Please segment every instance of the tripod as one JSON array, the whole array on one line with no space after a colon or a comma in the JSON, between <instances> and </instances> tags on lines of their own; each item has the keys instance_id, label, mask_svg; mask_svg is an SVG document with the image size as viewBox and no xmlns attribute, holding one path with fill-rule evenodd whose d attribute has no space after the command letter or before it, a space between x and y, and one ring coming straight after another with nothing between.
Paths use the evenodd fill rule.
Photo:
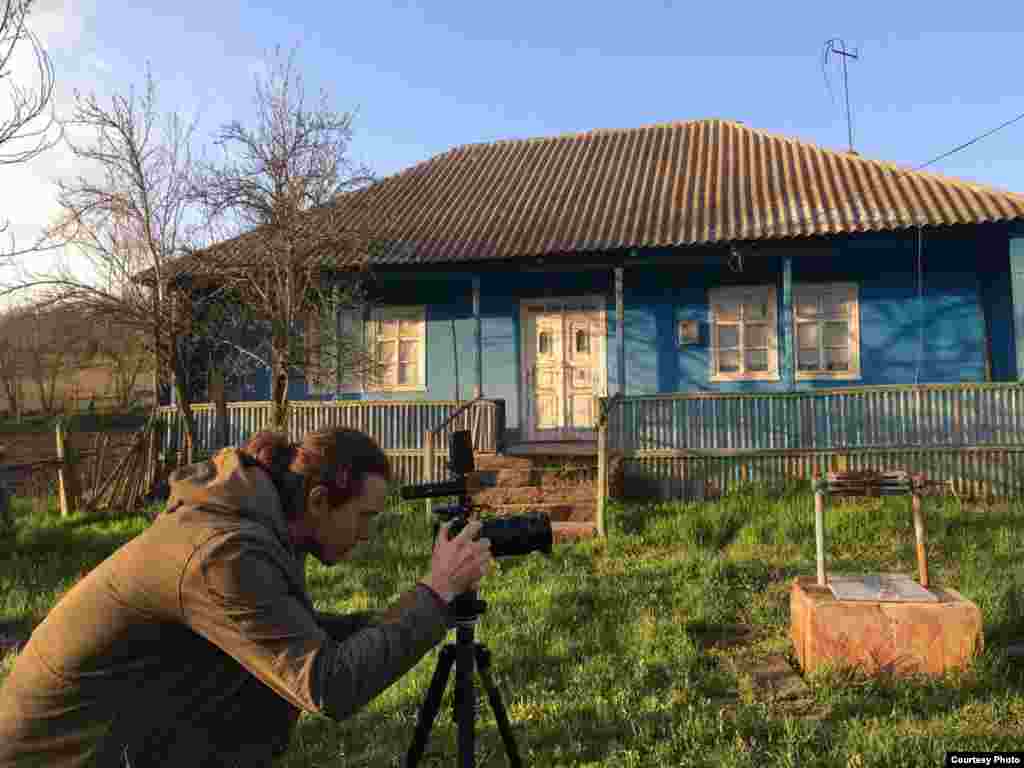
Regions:
<instances>
[{"instance_id":1,"label":"tripod","mask_svg":"<svg viewBox=\"0 0 1024 768\"><path fill-rule=\"evenodd\" d=\"M490 673L490 652L484 645L474 641L474 629L479 617L486 611L486 602L476 599L476 593L472 591L457 596L454 601L456 620L456 642L447 644L442 648L427 694L420 711L412 745L407 753L406 768L415 768L423 754L431 728L438 712L453 664L456 668L456 687L453 707L458 730L459 768L472 768L475 764L475 698L472 674L475 665L495 715L508 758L510 768L521 768L521 763L504 705Z\"/></svg>"}]
</instances>

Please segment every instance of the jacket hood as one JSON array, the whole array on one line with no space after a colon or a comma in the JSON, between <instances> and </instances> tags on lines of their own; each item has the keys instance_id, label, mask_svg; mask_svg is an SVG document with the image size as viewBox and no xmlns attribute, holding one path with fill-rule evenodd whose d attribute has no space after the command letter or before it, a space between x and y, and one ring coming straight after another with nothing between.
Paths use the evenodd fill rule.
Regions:
<instances>
[{"instance_id":1,"label":"jacket hood","mask_svg":"<svg viewBox=\"0 0 1024 768\"><path fill-rule=\"evenodd\" d=\"M169 478L170 494L166 513L172 513L181 506L200 507L227 516L235 516L259 522L271 528L291 548L281 501L278 492L267 473L260 467L243 463L240 453L236 448L224 448L206 461L185 466L174 471Z\"/></svg>"}]
</instances>

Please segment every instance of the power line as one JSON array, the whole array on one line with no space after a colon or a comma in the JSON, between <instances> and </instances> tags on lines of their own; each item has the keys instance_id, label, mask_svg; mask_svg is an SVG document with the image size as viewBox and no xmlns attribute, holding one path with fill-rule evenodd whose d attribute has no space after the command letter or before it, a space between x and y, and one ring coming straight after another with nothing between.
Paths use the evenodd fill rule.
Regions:
<instances>
[{"instance_id":1,"label":"power line","mask_svg":"<svg viewBox=\"0 0 1024 768\"><path fill-rule=\"evenodd\" d=\"M913 170L920 170L965 148L981 140L1014 123L1024 119L1024 113L1021 114L1007 121L993 129L974 138L958 146L951 150L932 159L927 162L912 169Z\"/></svg>"}]
</instances>

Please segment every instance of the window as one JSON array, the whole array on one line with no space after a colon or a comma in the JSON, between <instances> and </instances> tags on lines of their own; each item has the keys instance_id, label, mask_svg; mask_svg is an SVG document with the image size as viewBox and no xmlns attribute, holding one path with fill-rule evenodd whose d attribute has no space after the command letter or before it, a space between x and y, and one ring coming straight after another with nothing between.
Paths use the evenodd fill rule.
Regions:
<instances>
[{"instance_id":1,"label":"window","mask_svg":"<svg viewBox=\"0 0 1024 768\"><path fill-rule=\"evenodd\" d=\"M794 285L794 333L796 352L796 379L860 379L858 290L856 284L842 283Z\"/></svg>"},{"instance_id":2,"label":"window","mask_svg":"<svg viewBox=\"0 0 1024 768\"><path fill-rule=\"evenodd\" d=\"M538 353L541 355L550 355L552 352L552 336L550 332L546 331L541 331L538 337Z\"/></svg>"},{"instance_id":3,"label":"window","mask_svg":"<svg viewBox=\"0 0 1024 768\"><path fill-rule=\"evenodd\" d=\"M776 292L774 286L737 286L712 290L709 294L711 309L711 381L750 380L778 380Z\"/></svg>"},{"instance_id":4,"label":"window","mask_svg":"<svg viewBox=\"0 0 1024 768\"><path fill-rule=\"evenodd\" d=\"M425 307L384 307L373 310L369 333L369 339L378 368L378 379L368 388L377 391L421 390L425 388Z\"/></svg>"},{"instance_id":5,"label":"window","mask_svg":"<svg viewBox=\"0 0 1024 768\"><path fill-rule=\"evenodd\" d=\"M364 337L362 309L341 308L336 310L330 306L324 306L322 315L318 317L316 313L310 313L305 320L305 368L307 388L310 395L328 395L358 392L362 389L362 367L357 374L345 370L346 362L357 344L361 350Z\"/></svg>"}]
</instances>

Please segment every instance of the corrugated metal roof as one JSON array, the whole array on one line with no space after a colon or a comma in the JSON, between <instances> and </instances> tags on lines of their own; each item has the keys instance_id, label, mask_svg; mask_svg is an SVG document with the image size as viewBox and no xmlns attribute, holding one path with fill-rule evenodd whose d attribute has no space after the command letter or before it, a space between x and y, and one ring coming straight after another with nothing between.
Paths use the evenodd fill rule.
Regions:
<instances>
[{"instance_id":1,"label":"corrugated metal roof","mask_svg":"<svg viewBox=\"0 0 1024 768\"><path fill-rule=\"evenodd\" d=\"M381 211L369 228L407 246L392 250L383 261L418 263L492 259L623 248L692 245L786 237L889 230L909 227L994 222L1024 217L1024 196L927 172L913 171L845 152L836 152L725 120L704 120L547 138L503 141L459 147L389 178L360 193L368 211Z\"/></svg>"},{"instance_id":2,"label":"corrugated metal roof","mask_svg":"<svg viewBox=\"0 0 1024 768\"><path fill-rule=\"evenodd\" d=\"M394 244L371 259L374 264L445 263L643 247L695 245L802 236L893 230L907 227L985 223L1024 218L1024 195L822 148L806 142L753 129L740 123L714 119L542 138L502 141L458 147L349 195L330 212L333 219L346 209L361 227Z\"/></svg>"}]
</instances>

